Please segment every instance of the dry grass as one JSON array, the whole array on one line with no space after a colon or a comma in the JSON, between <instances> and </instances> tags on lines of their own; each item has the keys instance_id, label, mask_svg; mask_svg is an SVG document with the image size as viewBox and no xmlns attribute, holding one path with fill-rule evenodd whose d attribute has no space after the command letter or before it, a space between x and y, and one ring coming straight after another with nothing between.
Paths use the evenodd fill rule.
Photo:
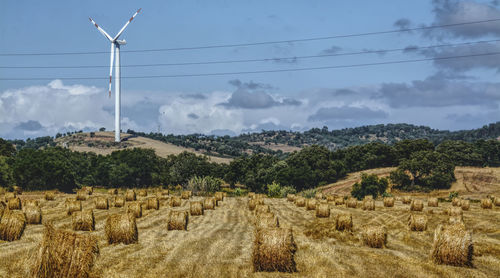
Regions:
<instances>
[{"instance_id":1,"label":"dry grass","mask_svg":"<svg viewBox=\"0 0 500 278\"><path fill-rule=\"evenodd\" d=\"M452 265L457 266L472 266L473 245L471 232L465 230L464 226L460 224L454 224L452 225L439 225L436 229L434 237L434 242L432 248L430 257L435 263Z\"/></svg>"},{"instance_id":2,"label":"dry grass","mask_svg":"<svg viewBox=\"0 0 500 278\"><path fill-rule=\"evenodd\" d=\"M253 198L248 201L248 206L249 210L253 211L258 205L262 205L264 204L264 200L261 198Z\"/></svg>"},{"instance_id":3,"label":"dry grass","mask_svg":"<svg viewBox=\"0 0 500 278\"><path fill-rule=\"evenodd\" d=\"M293 233L291 229L276 228L271 228L267 229L262 229L256 232L252 259L255 272L263 271L296 272L296 265L294 257L297 249L293 236Z\"/></svg>"},{"instance_id":4,"label":"dry grass","mask_svg":"<svg viewBox=\"0 0 500 278\"><path fill-rule=\"evenodd\" d=\"M255 215L259 215L259 214L271 212L270 207L271 206L267 205L261 204L263 205L257 205L255 209Z\"/></svg>"}]
</instances>

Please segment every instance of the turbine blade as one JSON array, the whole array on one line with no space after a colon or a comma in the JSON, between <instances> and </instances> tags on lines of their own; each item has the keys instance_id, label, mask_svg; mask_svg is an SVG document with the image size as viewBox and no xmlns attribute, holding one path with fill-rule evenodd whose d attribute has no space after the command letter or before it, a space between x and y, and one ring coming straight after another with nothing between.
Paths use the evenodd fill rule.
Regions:
<instances>
[{"instance_id":1,"label":"turbine blade","mask_svg":"<svg viewBox=\"0 0 500 278\"><path fill-rule=\"evenodd\" d=\"M101 34L102 34L112 42L113 40L106 32L106 31L99 26L98 25L93 19L89 17L89 19L92 23L98 30Z\"/></svg>"},{"instance_id":2,"label":"turbine blade","mask_svg":"<svg viewBox=\"0 0 500 278\"><path fill-rule=\"evenodd\" d=\"M117 34L113 40L113 41L118 39L121 34L122 34L125 29L129 24L138 14L141 10L141 7L125 24Z\"/></svg>"},{"instance_id":3,"label":"turbine blade","mask_svg":"<svg viewBox=\"0 0 500 278\"><path fill-rule=\"evenodd\" d=\"M110 60L110 66L109 83L109 95L108 93L109 98L111 97L112 81L112 77L114 57L115 48L115 44L113 43L111 43Z\"/></svg>"}]
</instances>

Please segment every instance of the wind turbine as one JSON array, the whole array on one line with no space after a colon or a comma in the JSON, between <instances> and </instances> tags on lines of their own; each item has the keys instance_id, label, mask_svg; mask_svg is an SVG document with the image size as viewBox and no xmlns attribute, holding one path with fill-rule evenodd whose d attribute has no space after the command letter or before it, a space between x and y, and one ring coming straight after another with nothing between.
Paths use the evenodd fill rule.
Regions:
<instances>
[{"instance_id":1,"label":"wind turbine","mask_svg":"<svg viewBox=\"0 0 500 278\"><path fill-rule=\"evenodd\" d=\"M115 69L115 142L120 142L120 111L121 99L120 76L120 45L125 45L127 41L123 40L117 40L123 32L133 19L137 16L141 9L139 9L125 24L117 34L114 38L108 35L93 19L89 17L89 19L102 35L104 35L111 43L110 67L109 86L109 97L111 97L112 80L113 64L114 57L116 52Z\"/></svg>"}]
</instances>

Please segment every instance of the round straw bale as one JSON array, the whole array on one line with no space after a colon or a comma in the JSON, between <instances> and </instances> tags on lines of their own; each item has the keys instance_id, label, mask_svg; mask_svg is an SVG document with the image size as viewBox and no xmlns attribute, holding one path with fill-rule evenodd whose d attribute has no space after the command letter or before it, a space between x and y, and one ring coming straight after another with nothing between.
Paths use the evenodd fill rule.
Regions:
<instances>
[{"instance_id":1,"label":"round straw bale","mask_svg":"<svg viewBox=\"0 0 500 278\"><path fill-rule=\"evenodd\" d=\"M454 216L450 216L448 220L448 223L451 224L460 224L464 225L463 216L461 215L456 215Z\"/></svg>"},{"instance_id":2,"label":"round straw bale","mask_svg":"<svg viewBox=\"0 0 500 278\"><path fill-rule=\"evenodd\" d=\"M422 211L424 206L422 200L416 200L416 199L411 201L410 210L413 211Z\"/></svg>"},{"instance_id":3,"label":"round straw bale","mask_svg":"<svg viewBox=\"0 0 500 278\"><path fill-rule=\"evenodd\" d=\"M47 225L42 242L37 253L38 255L31 268L32 277L44 278L57 277L90 277L95 260L99 253L98 242L95 236L78 234L73 232L54 229L52 225Z\"/></svg>"},{"instance_id":4,"label":"round straw bale","mask_svg":"<svg viewBox=\"0 0 500 278\"><path fill-rule=\"evenodd\" d=\"M8 209L13 210L20 210L22 207L21 200L17 197L9 199L9 200L7 204Z\"/></svg>"},{"instance_id":5,"label":"round straw bale","mask_svg":"<svg viewBox=\"0 0 500 278\"><path fill-rule=\"evenodd\" d=\"M344 198L342 197L336 197L335 200L335 205L343 205L344 203Z\"/></svg>"},{"instance_id":6,"label":"round straw bale","mask_svg":"<svg viewBox=\"0 0 500 278\"><path fill-rule=\"evenodd\" d=\"M97 209L101 209L105 210L109 209L109 203L108 198L104 197L97 197L95 200L95 208Z\"/></svg>"},{"instance_id":7,"label":"round straw bale","mask_svg":"<svg viewBox=\"0 0 500 278\"><path fill-rule=\"evenodd\" d=\"M134 190L132 189L127 189L125 196L126 201L136 201L136 194Z\"/></svg>"},{"instance_id":8,"label":"round straw bale","mask_svg":"<svg viewBox=\"0 0 500 278\"><path fill-rule=\"evenodd\" d=\"M7 206L6 205L4 202L0 201L0 221L1 219L3 214L6 209Z\"/></svg>"},{"instance_id":9,"label":"round straw bale","mask_svg":"<svg viewBox=\"0 0 500 278\"><path fill-rule=\"evenodd\" d=\"M161 190L161 195L166 196L170 195L169 194L169 190L168 189L165 189Z\"/></svg>"},{"instance_id":10,"label":"round straw bale","mask_svg":"<svg viewBox=\"0 0 500 278\"><path fill-rule=\"evenodd\" d=\"M395 202L394 197L384 197L383 201L384 205L384 207L393 207Z\"/></svg>"},{"instance_id":11,"label":"round straw bale","mask_svg":"<svg viewBox=\"0 0 500 278\"><path fill-rule=\"evenodd\" d=\"M352 218L352 214L350 213L341 213L343 214L339 214L336 218L336 224L335 226L336 230L341 231L352 231L353 223Z\"/></svg>"},{"instance_id":12,"label":"round straw bale","mask_svg":"<svg viewBox=\"0 0 500 278\"><path fill-rule=\"evenodd\" d=\"M266 271L292 272L296 272L296 265L294 257L297 247L294 241L292 229L276 228L269 228L267 229L261 229L256 232L252 255L252 259L255 272Z\"/></svg>"},{"instance_id":13,"label":"round straw bale","mask_svg":"<svg viewBox=\"0 0 500 278\"><path fill-rule=\"evenodd\" d=\"M91 186L86 186L82 188L85 192L86 190L86 194L88 195L92 195L93 193L93 187Z\"/></svg>"},{"instance_id":14,"label":"round straw bale","mask_svg":"<svg viewBox=\"0 0 500 278\"><path fill-rule=\"evenodd\" d=\"M125 197L123 196L115 196L114 199L114 207L123 207L125 204Z\"/></svg>"},{"instance_id":15,"label":"round straw bale","mask_svg":"<svg viewBox=\"0 0 500 278\"><path fill-rule=\"evenodd\" d=\"M223 196L225 199L228 195L227 192L223 192Z\"/></svg>"},{"instance_id":16,"label":"round straw bale","mask_svg":"<svg viewBox=\"0 0 500 278\"><path fill-rule=\"evenodd\" d=\"M464 226L460 224L452 224L450 225L439 225L436 229L434 235L434 240L431 251L430 257L436 264L444 264L458 266L472 266L473 248L472 235L470 231L466 231Z\"/></svg>"},{"instance_id":17,"label":"round straw bale","mask_svg":"<svg viewBox=\"0 0 500 278\"><path fill-rule=\"evenodd\" d=\"M253 198L255 195L255 193L253 192L249 192L248 195L249 198Z\"/></svg>"},{"instance_id":18,"label":"round straw bale","mask_svg":"<svg viewBox=\"0 0 500 278\"><path fill-rule=\"evenodd\" d=\"M12 186L14 192L18 195L22 195L23 191L21 187L19 186L14 185L13 188Z\"/></svg>"},{"instance_id":19,"label":"round straw bale","mask_svg":"<svg viewBox=\"0 0 500 278\"><path fill-rule=\"evenodd\" d=\"M445 211L447 215L452 216L461 216L463 215L463 211L462 211L461 207L450 207L445 210L447 211Z\"/></svg>"},{"instance_id":20,"label":"round straw bale","mask_svg":"<svg viewBox=\"0 0 500 278\"><path fill-rule=\"evenodd\" d=\"M146 208L148 210L149 210L153 209L158 210L160 205L159 202L158 198L154 197L152 197L147 199Z\"/></svg>"},{"instance_id":21,"label":"round straw bale","mask_svg":"<svg viewBox=\"0 0 500 278\"><path fill-rule=\"evenodd\" d=\"M190 204L190 215L193 216L203 215L204 213L203 203L200 201L191 201Z\"/></svg>"},{"instance_id":22,"label":"round straw bale","mask_svg":"<svg viewBox=\"0 0 500 278\"><path fill-rule=\"evenodd\" d=\"M429 198L428 201L428 207L438 207L438 198L432 197L433 198Z\"/></svg>"},{"instance_id":23,"label":"round straw bale","mask_svg":"<svg viewBox=\"0 0 500 278\"><path fill-rule=\"evenodd\" d=\"M346 202L346 207L349 208L357 208L357 204L358 202L356 198L349 198Z\"/></svg>"},{"instance_id":24,"label":"round straw bale","mask_svg":"<svg viewBox=\"0 0 500 278\"><path fill-rule=\"evenodd\" d=\"M287 194L287 201L292 202L294 202L296 198L296 195L294 194Z\"/></svg>"},{"instance_id":25,"label":"round straw bale","mask_svg":"<svg viewBox=\"0 0 500 278\"><path fill-rule=\"evenodd\" d=\"M250 211L255 210L256 206L258 205L262 205L264 204L264 200L259 198L253 198L255 199L250 199L248 202L248 206Z\"/></svg>"},{"instance_id":26,"label":"round straw bale","mask_svg":"<svg viewBox=\"0 0 500 278\"><path fill-rule=\"evenodd\" d=\"M146 197L148 194L146 189L139 189L137 193L138 196L142 197Z\"/></svg>"},{"instance_id":27,"label":"round straw bale","mask_svg":"<svg viewBox=\"0 0 500 278\"><path fill-rule=\"evenodd\" d=\"M497 196L493 197L493 202L495 206L500 206L500 197L495 197Z\"/></svg>"},{"instance_id":28,"label":"round straw bale","mask_svg":"<svg viewBox=\"0 0 500 278\"><path fill-rule=\"evenodd\" d=\"M14 210L16 211L6 210L3 215L0 221L0 240L8 241L12 241L20 239L24 231L26 224L26 219L25 215L22 211Z\"/></svg>"},{"instance_id":29,"label":"round straw bale","mask_svg":"<svg viewBox=\"0 0 500 278\"><path fill-rule=\"evenodd\" d=\"M264 212L266 213L261 213L256 216L256 220L255 225L256 223L256 229L275 228L279 227L279 221L277 217L271 212Z\"/></svg>"},{"instance_id":30,"label":"round straw bale","mask_svg":"<svg viewBox=\"0 0 500 278\"><path fill-rule=\"evenodd\" d=\"M215 198L209 197L207 198L205 198L203 202L203 209L206 210L214 210L216 205L216 201ZM250 204L250 201L254 201L253 200L249 200L249 202Z\"/></svg>"},{"instance_id":31,"label":"round straw bale","mask_svg":"<svg viewBox=\"0 0 500 278\"><path fill-rule=\"evenodd\" d=\"M403 196L401 200L403 204L409 204L411 203L411 199L410 196Z\"/></svg>"},{"instance_id":32,"label":"round straw bale","mask_svg":"<svg viewBox=\"0 0 500 278\"><path fill-rule=\"evenodd\" d=\"M72 215L72 229L75 231L94 231L95 229L95 220L94 216L93 211L92 209L84 209L86 210L79 211L75 211Z\"/></svg>"},{"instance_id":33,"label":"round straw bale","mask_svg":"<svg viewBox=\"0 0 500 278\"><path fill-rule=\"evenodd\" d=\"M181 206L181 198L178 196L173 196L171 199L171 206L173 207L177 207Z\"/></svg>"},{"instance_id":34,"label":"round straw bale","mask_svg":"<svg viewBox=\"0 0 500 278\"><path fill-rule=\"evenodd\" d=\"M470 200L461 200L460 206L463 211L468 211L470 207Z\"/></svg>"},{"instance_id":35,"label":"round straw bale","mask_svg":"<svg viewBox=\"0 0 500 278\"><path fill-rule=\"evenodd\" d=\"M53 191L46 191L44 195L45 200L49 201L54 200L55 200L55 192Z\"/></svg>"},{"instance_id":36,"label":"round straw bale","mask_svg":"<svg viewBox=\"0 0 500 278\"><path fill-rule=\"evenodd\" d=\"M320 200L322 200L324 198L324 194L321 192L316 192L315 195L315 199Z\"/></svg>"},{"instance_id":37,"label":"round straw bale","mask_svg":"<svg viewBox=\"0 0 500 278\"><path fill-rule=\"evenodd\" d=\"M142 208L141 203L136 201L137 202L133 202L127 203L127 213L131 213L137 218L143 217L142 216Z\"/></svg>"},{"instance_id":38,"label":"round straw bale","mask_svg":"<svg viewBox=\"0 0 500 278\"><path fill-rule=\"evenodd\" d=\"M318 202L317 201L316 199L307 199L306 204L306 209L309 210L315 210Z\"/></svg>"},{"instance_id":39,"label":"round straw bale","mask_svg":"<svg viewBox=\"0 0 500 278\"><path fill-rule=\"evenodd\" d=\"M295 205L298 207L304 207L306 204L306 199L304 197L300 196L298 196L295 201Z\"/></svg>"},{"instance_id":40,"label":"round straw bale","mask_svg":"<svg viewBox=\"0 0 500 278\"><path fill-rule=\"evenodd\" d=\"M481 200L481 208L486 209L491 209L492 207L492 203L491 199L487 198Z\"/></svg>"},{"instance_id":41,"label":"round straw bale","mask_svg":"<svg viewBox=\"0 0 500 278\"><path fill-rule=\"evenodd\" d=\"M113 214L108 217L105 224L105 233L109 244L120 243L129 244L133 243L137 243L138 239L138 231L134 214L130 213L120 214Z\"/></svg>"},{"instance_id":42,"label":"round straw bale","mask_svg":"<svg viewBox=\"0 0 500 278\"><path fill-rule=\"evenodd\" d=\"M408 224L410 231L425 231L427 228L427 224L428 220L426 215L422 214L410 214L409 218L408 219Z\"/></svg>"},{"instance_id":43,"label":"round straw bale","mask_svg":"<svg viewBox=\"0 0 500 278\"><path fill-rule=\"evenodd\" d=\"M4 196L4 199L7 204L9 200L13 198L16 198L17 196L16 192L6 192Z\"/></svg>"},{"instance_id":44,"label":"round straw bale","mask_svg":"<svg viewBox=\"0 0 500 278\"><path fill-rule=\"evenodd\" d=\"M335 202L335 198L337 198L333 195L326 195L326 198L327 202Z\"/></svg>"},{"instance_id":45,"label":"round straw bale","mask_svg":"<svg viewBox=\"0 0 500 278\"><path fill-rule=\"evenodd\" d=\"M363 201L368 200L373 200L373 196L371 195L365 195L363 199Z\"/></svg>"},{"instance_id":46,"label":"round straw bale","mask_svg":"<svg viewBox=\"0 0 500 278\"><path fill-rule=\"evenodd\" d=\"M40 207L33 205L27 205L23 207L24 214L25 213L27 224L41 224L42 222L42 212L40 208Z\"/></svg>"},{"instance_id":47,"label":"round straw bale","mask_svg":"<svg viewBox=\"0 0 500 278\"><path fill-rule=\"evenodd\" d=\"M118 193L118 189L116 188L111 188L113 189L109 189L108 192L109 195L117 195Z\"/></svg>"},{"instance_id":48,"label":"round straw bale","mask_svg":"<svg viewBox=\"0 0 500 278\"><path fill-rule=\"evenodd\" d=\"M387 233L385 227L379 226L367 226L363 228L362 237L364 244L372 248L381 248L385 247L387 240Z\"/></svg>"},{"instance_id":49,"label":"round straw bale","mask_svg":"<svg viewBox=\"0 0 500 278\"><path fill-rule=\"evenodd\" d=\"M362 205L362 209L365 210L375 210L375 201L372 199L367 199L363 201Z\"/></svg>"},{"instance_id":50,"label":"round straw bale","mask_svg":"<svg viewBox=\"0 0 500 278\"><path fill-rule=\"evenodd\" d=\"M452 206L460 206L461 199L457 197L453 197L452 200Z\"/></svg>"},{"instance_id":51,"label":"round straw bale","mask_svg":"<svg viewBox=\"0 0 500 278\"><path fill-rule=\"evenodd\" d=\"M189 191L182 191L181 196L182 199L189 199L190 195Z\"/></svg>"},{"instance_id":52,"label":"round straw bale","mask_svg":"<svg viewBox=\"0 0 500 278\"><path fill-rule=\"evenodd\" d=\"M316 217L321 218L326 218L330 217L330 208L328 203L322 203L318 205L316 209Z\"/></svg>"},{"instance_id":53,"label":"round straw bale","mask_svg":"<svg viewBox=\"0 0 500 278\"><path fill-rule=\"evenodd\" d=\"M215 195L216 200L219 201L223 201L224 197L224 196L223 192L216 192Z\"/></svg>"},{"instance_id":54,"label":"round straw bale","mask_svg":"<svg viewBox=\"0 0 500 278\"><path fill-rule=\"evenodd\" d=\"M270 212L270 209L269 205L265 205L264 204L260 205L257 205L255 209L255 214L257 215L263 213Z\"/></svg>"},{"instance_id":55,"label":"round straw bale","mask_svg":"<svg viewBox=\"0 0 500 278\"><path fill-rule=\"evenodd\" d=\"M26 199L22 201L22 207L29 206L39 206L39 201L34 199Z\"/></svg>"},{"instance_id":56,"label":"round straw bale","mask_svg":"<svg viewBox=\"0 0 500 278\"><path fill-rule=\"evenodd\" d=\"M86 200L88 195L87 196L87 191L84 189L80 189L79 191L78 189L76 196L76 200L78 200L82 201Z\"/></svg>"},{"instance_id":57,"label":"round straw bale","mask_svg":"<svg viewBox=\"0 0 500 278\"><path fill-rule=\"evenodd\" d=\"M188 221L188 212L186 211L170 211L168 218L168 222L167 226L168 230L187 230Z\"/></svg>"}]
</instances>

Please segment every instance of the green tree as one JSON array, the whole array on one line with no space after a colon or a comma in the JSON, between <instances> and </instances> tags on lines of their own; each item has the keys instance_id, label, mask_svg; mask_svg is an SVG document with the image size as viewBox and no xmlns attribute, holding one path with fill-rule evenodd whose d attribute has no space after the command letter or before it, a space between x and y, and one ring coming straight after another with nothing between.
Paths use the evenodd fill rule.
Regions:
<instances>
[{"instance_id":1,"label":"green tree","mask_svg":"<svg viewBox=\"0 0 500 278\"><path fill-rule=\"evenodd\" d=\"M1 138L0 139L0 156L11 157L16 153L16 150L13 144Z\"/></svg>"},{"instance_id":2,"label":"green tree","mask_svg":"<svg viewBox=\"0 0 500 278\"><path fill-rule=\"evenodd\" d=\"M1 156L0 154L0 187L8 187L12 185L13 185L13 176L12 169L8 163L7 164L7 159L9 159L5 156Z\"/></svg>"},{"instance_id":3,"label":"green tree","mask_svg":"<svg viewBox=\"0 0 500 278\"><path fill-rule=\"evenodd\" d=\"M360 200L362 199L367 195L371 195L375 199L378 195L382 195L386 190L388 186L388 182L387 178L380 178L375 174L369 174L363 173L362 178L360 183L355 183L351 192L352 196Z\"/></svg>"}]
</instances>

